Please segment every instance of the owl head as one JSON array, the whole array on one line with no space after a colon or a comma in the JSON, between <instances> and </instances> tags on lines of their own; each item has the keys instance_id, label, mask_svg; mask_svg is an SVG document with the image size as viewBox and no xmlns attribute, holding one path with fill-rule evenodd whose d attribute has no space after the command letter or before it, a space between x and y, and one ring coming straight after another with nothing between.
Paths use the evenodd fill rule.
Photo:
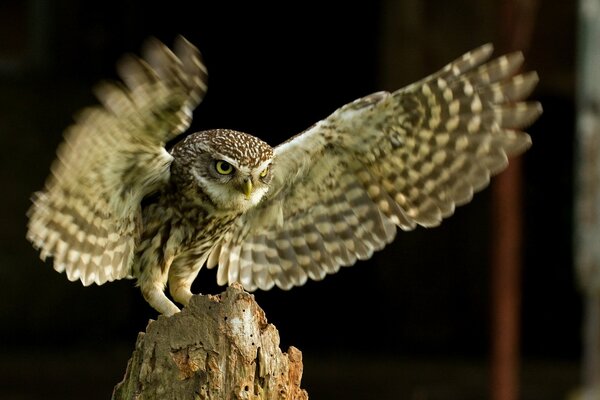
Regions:
<instances>
[{"instance_id":1,"label":"owl head","mask_svg":"<svg viewBox=\"0 0 600 400\"><path fill-rule=\"evenodd\" d=\"M176 145L171 152L174 158L171 170L171 181L181 189L208 197L214 207L219 210L229 210L244 211L258 204L267 192L272 178L271 165L273 158L273 149L266 143L251 135L233 130L219 129L194 133ZM201 201L201 196L197 199Z\"/></svg>"}]
</instances>

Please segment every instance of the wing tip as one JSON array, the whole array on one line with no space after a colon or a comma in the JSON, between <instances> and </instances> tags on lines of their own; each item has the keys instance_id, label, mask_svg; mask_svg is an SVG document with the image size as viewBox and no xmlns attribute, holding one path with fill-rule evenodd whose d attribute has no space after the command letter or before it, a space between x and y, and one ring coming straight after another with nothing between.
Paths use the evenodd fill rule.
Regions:
<instances>
[{"instance_id":1,"label":"wing tip","mask_svg":"<svg viewBox=\"0 0 600 400\"><path fill-rule=\"evenodd\" d=\"M492 42L487 42L475 50L478 51L485 55L490 56L494 51L494 46Z\"/></svg>"}]
</instances>

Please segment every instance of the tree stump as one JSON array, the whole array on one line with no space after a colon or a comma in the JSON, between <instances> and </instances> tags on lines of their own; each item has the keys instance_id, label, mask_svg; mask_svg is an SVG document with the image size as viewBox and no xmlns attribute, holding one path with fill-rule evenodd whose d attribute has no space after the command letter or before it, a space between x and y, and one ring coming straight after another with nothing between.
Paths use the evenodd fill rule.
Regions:
<instances>
[{"instance_id":1,"label":"tree stump","mask_svg":"<svg viewBox=\"0 0 600 400\"><path fill-rule=\"evenodd\" d=\"M254 300L254 296L244 291L240 285L233 285L220 295L193 296L189 305L180 312L170 317L159 316L157 321L150 321L145 332L139 334L133 354L128 362L124 380L115 386L112 400L173 399L269 399L302 400L308 399L308 393L300 387L302 372L302 354L297 348L290 347L285 354L279 349L280 338L275 326L268 323L264 312Z\"/></svg>"}]
</instances>

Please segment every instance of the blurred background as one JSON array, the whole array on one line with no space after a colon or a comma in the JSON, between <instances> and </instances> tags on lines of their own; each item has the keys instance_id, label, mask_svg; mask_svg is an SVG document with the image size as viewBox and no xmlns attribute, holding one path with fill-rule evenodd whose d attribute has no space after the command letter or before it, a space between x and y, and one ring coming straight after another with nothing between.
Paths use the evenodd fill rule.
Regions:
<instances>
[{"instance_id":1,"label":"blurred background","mask_svg":"<svg viewBox=\"0 0 600 400\"><path fill-rule=\"evenodd\" d=\"M25 238L26 214L32 193L42 187L63 132L78 109L95 103L90 87L102 78L115 78L114 62L125 52L138 52L145 38L153 35L169 44L180 32L202 51L209 73L209 92L195 114L192 131L221 127L249 132L275 145L324 118L341 105L377 90L394 90L432 73L459 55L486 42L494 42L498 51L513 50L508 29L523 29L526 69L537 70L542 80L532 96L543 103L544 115L529 129L534 145L521 159L522 203L522 268L509 291L516 291L519 366L515 371L520 399L565 399L581 385L582 301L573 269L573 190L574 186L576 1L538 2L526 27L516 27L504 0L386 0L363 2L288 2L266 8L250 1L242 5L223 2L146 1L4 0L0 4L0 392L1 399L109 399L114 385L122 378L137 335L156 314L145 302L132 280L85 288L53 270L50 262L43 263ZM495 253L494 190L485 189L438 228L399 233L394 243L370 259L320 281L289 291L256 292L256 299L280 333L283 350L292 344L303 352L305 371L302 385L313 399L481 399L490 397L494 329L492 257ZM193 289L199 293L219 293L213 271L202 271Z\"/></svg>"}]
</instances>

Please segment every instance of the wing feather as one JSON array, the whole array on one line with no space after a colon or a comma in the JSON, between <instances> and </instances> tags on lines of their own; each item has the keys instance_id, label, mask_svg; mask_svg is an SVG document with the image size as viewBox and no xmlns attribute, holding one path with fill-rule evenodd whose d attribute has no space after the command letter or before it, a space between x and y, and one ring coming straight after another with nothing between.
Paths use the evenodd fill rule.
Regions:
<instances>
[{"instance_id":1,"label":"wing feather","mask_svg":"<svg viewBox=\"0 0 600 400\"><path fill-rule=\"evenodd\" d=\"M192 109L201 101L206 89L206 72L198 52L183 36L175 40L175 54L156 39L149 40L144 49L145 59L130 55L123 58L117 66L122 82L104 82L94 89L101 105L85 109L75 117L75 124L66 130L64 140L57 152L57 159L51 167L52 173L41 192L34 195L33 204L29 211L28 239L39 249L42 258L53 257L55 270L65 271L69 280L81 280L84 285L99 284L129 276L137 237L142 198L163 185L169 177L169 168L172 158L164 148L164 143L182 132L190 125Z\"/></svg>"},{"instance_id":2,"label":"wing feather","mask_svg":"<svg viewBox=\"0 0 600 400\"><path fill-rule=\"evenodd\" d=\"M507 167L508 157L519 154L530 146L532 140L521 129L534 122L541 112L539 103L523 101L532 91L538 80L535 72L516 74L524 60L520 53L508 54L486 63L492 52L492 45L485 45L466 54L423 80L391 93L381 92L364 97L342 107L325 119L275 149L275 174L270 192L258 207L246 213L220 247L219 269L227 269L230 284L238 278L236 271L243 268L231 248L243 253L245 259L243 285L248 289L268 289L274 284L284 289L303 284L305 276L317 280L361 259L366 259L392 241L398 228L410 231L418 225L429 227L439 225L443 219L453 214L455 207L467 203L475 193L488 185L490 177Z\"/></svg>"}]
</instances>

